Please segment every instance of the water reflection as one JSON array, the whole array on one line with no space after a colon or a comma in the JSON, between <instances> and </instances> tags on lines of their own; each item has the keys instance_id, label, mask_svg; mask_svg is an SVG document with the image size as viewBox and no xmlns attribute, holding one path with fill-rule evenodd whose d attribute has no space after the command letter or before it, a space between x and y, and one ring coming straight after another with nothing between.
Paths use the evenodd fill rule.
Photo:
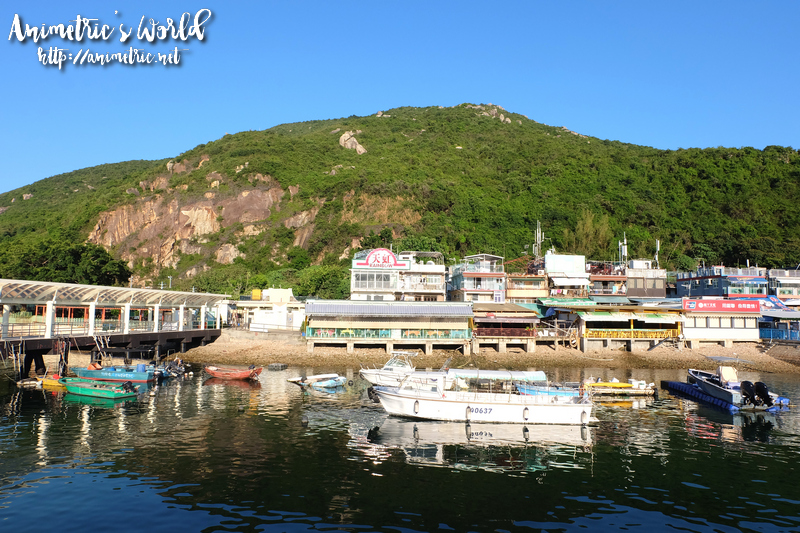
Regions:
<instances>
[{"instance_id":1,"label":"water reflection","mask_svg":"<svg viewBox=\"0 0 800 533\"><path fill-rule=\"evenodd\" d=\"M574 459L576 451L589 452L592 444L592 428L584 426L496 424L469 424L449 422L420 421L391 417L387 417L382 424L369 430L365 436L356 432L351 432L351 436L355 442L350 445L377 461L385 460L393 449L402 451L408 464L454 468L459 470L480 469L495 471L534 471L546 469L555 456L560 461L566 457Z\"/></svg>"},{"instance_id":2,"label":"water reflection","mask_svg":"<svg viewBox=\"0 0 800 533\"><path fill-rule=\"evenodd\" d=\"M336 530L427 531L450 528L460 531L505 531L646 528L669 524L690 530L791 530L800 528L800 503L795 496L800 450L799 416L794 412L740 416L711 410L672 395L598 403L598 427L493 425L417 421L388 416L365 396L366 385L357 378L336 394L303 390L285 380L301 372L324 373L330 369L290 369L284 372L264 372L258 385L208 383L202 376L167 381L143 391L135 400L107 406L72 400L65 394L49 391L26 391L0 397L0 513L19 529L35 530L41 525L30 511L38 502L59 500L61 519L75 530L134 512L124 502L146 502L150 519L162 529L251 531ZM800 398L800 379L774 376L788 397ZM95 501L91 515L75 502ZM655 382L661 375L633 376Z\"/></svg>"}]
</instances>

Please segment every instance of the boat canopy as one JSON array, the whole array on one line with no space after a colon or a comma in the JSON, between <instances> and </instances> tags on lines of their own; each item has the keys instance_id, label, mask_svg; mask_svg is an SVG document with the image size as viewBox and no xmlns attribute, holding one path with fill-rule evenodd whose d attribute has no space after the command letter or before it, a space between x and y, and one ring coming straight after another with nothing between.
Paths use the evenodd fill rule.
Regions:
<instances>
[{"instance_id":1,"label":"boat canopy","mask_svg":"<svg viewBox=\"0 0 800 533\"><path fill-rule=\"evenodd\" d=\"M493 370L465 369L451 369L445 372L439 372L435 371L429 372L415 372L408 374L407 378L429 380L462 378L460 379L482 379L506 381L525 381L540 382L547 381L547 375L542 371L515 371Z\"/></svg>"}]
</instances>

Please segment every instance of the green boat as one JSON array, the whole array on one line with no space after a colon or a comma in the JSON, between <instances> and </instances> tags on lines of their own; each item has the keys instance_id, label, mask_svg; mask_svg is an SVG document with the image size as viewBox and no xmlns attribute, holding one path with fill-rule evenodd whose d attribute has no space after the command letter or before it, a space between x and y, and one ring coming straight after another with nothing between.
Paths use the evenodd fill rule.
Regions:
<instances>
[{"instance_id":1,"label":"green boat","mask_svg":"<svg viewBox=\"0 0 800 533\"><path fill-rule=\"evenodd\" d=\"M63 396L61 401L66 404L88 405L92 407L107 409L113 409L123 405L130 400L125 398L120 399L110 398L105 398L86 396L80 396L66 392Z\"/></svg>"},{"instance_id":2,"label":"green boat","mask_svg":"<svg viewBox=\"0 0 800 533\"><path fill-rule=\"evenodd\" d=\"M131 382L117 383L99 381L81 378L61 378L60 382L67 388L67 392L77 395L111 399L130 398L136 397L138 393L138 387L134 386Z\"/></svg>"}]
</instances>

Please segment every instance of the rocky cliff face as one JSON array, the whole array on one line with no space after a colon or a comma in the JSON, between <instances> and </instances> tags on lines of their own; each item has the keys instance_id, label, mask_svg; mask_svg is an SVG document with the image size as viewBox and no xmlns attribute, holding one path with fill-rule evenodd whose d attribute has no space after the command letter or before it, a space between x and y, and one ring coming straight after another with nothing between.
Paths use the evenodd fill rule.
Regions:
<instances>
[{"instance_id":1,"label":"rocky cliff face","mask_svg":"<svg viewBox=\"0 0 800 533\"><path fill-rule=\"evenodd\" d=\"M118 256L127 261L130 267L153 264L151 269L176 268L181 256L199 254L205 256L204 263L214 261L221 264L229 264L243 255L237 247L244 239L256 236L278 224L295 230L295 246L303 246L313 231L314 223L319 207L306 211L292 213L276 223L273 214L280 211L281 201L286 193L275 180L258 174L248 179L254 188L226 194L219 193L220 183L224 183L225 177L214 171L206 178L209 190L196 199L188 200L175 192L187 187L169 188L170 176L193 170L186 161L178 163L170 162L167 167L170 175L160 176L150 182L141 182L135 193L136 198L133 203L101 214L96 225L88 237L88 241L118 251ZM189 277L209 268L207 264L199 264L180 274ZM216 242L211 246L204 246L214 237L223 234L227 242ZM292 197L299 192L299 188L293 185L288 191ZM199 163L198 168L210 158L204 156ZM223 231L234 226L236 231Z\"/></svg>"}]
</instances>

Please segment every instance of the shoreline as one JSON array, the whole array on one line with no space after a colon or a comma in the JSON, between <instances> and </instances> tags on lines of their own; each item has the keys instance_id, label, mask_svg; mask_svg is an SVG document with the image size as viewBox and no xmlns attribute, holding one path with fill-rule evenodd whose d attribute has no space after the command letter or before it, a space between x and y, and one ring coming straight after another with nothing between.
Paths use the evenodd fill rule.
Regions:
<instances>
[{"instance_id":1,"label":"shoreline","mask_svg":"<svg viewBox=\"0 0 800 533\"><path fill-rule=\"evenodd\" d=\"M528 353L518 349L511 349L504 354L491 349L484 349L468 357L456 350L435 350L431 356L419 351L414 360L416 368L439 368L451 357L450 366L454 368L472 367L490 370L496 369L523 370L534 368L570 368L605 367L611 369L679 369L694 368L711 371L722 365L732 365L744 371L755 371L771 373L800 373L800 367L767 354L761 343L741 343L732 348L713 346L695 350L668 348L657 348L651 351L601 350L584 353L576 349L561 347L538 347L535 352ZM198 364L245 365L255 364L265 366L271 363L282 363L298 367L340 367L382 366L390 357L383 348L360 348L349 354L345 347L316 347L313 353L308 353L306 345L276 340L256 340L224 335L211 344L190 349L185 354L174 354L186 362ZM711 357L732 358L721 362Z\"/></svg>"}]
</instances>

